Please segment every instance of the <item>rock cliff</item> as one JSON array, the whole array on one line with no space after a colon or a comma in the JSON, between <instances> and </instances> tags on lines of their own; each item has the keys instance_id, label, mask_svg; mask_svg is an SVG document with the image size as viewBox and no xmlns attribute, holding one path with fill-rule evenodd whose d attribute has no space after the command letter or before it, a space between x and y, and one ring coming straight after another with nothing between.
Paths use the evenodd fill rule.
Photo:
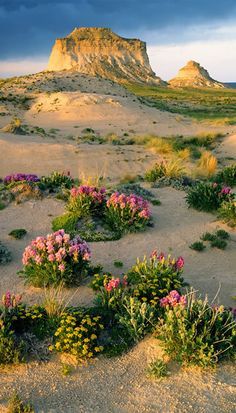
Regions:
<instances>
[{"instance_id":1,"label":"rock cliff","mask_svg":"<svg viewBox=\"0 0 236 413\"><path fill-rule=\"evenodd\" d=\"M148 83L160 85L166 84L158 77L156 77L150 65L146 49L146 43L137 39L127 39L119 36L107 28L75 28L67 37L56 40L51 53L47 70L54 71L71 70L76 71L94 76L99 76L116 81L131 81Z\"/></svg>"},{"instance_id":2,"label":"rock cliff","mask_svg":"<svg viewBox=\"0 0 236 413\"><path fill-rule=\"evenodd\" d=\"M200 64L194 61L189 61L184 67L180 69L177 76L168 82L172 87L207 87L222 88L226 86L217 81L211 78L207 70L203 68Z\"/></svg>"}]
</instances>

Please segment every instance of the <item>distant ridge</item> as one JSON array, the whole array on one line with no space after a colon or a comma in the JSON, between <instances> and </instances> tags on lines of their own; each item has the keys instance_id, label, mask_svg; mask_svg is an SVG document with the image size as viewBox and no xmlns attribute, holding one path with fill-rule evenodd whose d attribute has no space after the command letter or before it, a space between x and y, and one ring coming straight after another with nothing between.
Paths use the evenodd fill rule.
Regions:
<instances>
[{"instance_id":1,"label":"distant ridge","mask_svg":"<svg viewBox=\"0 0 236 413\"><path fill-rule=\"evenodd\" d=\"M218 88L222 88L227 87L223 84L211 78L207 70L201 66L197 62L190 60L184 67L180 69L176 77L172 79L168 82L172 87L190 87L199 88L203 87Z\"/></svg>"},{"instance_id":2,"label":"distant ridge","mask_svg":"<svg viewBox=\"0 0 236 413\"><path fill-rule=\"evenodd\" d=\"M126 81L138 82L159 85L165 85L166 83L156 76L150 65L146 49L146 43L138 39L128 39L121 37L116 34L109 28L75 28L67 37L56 40L51 53L47 70L54 71L71 70L95 76L99 76L119 82Z\"/></svg>"}]
</instances>

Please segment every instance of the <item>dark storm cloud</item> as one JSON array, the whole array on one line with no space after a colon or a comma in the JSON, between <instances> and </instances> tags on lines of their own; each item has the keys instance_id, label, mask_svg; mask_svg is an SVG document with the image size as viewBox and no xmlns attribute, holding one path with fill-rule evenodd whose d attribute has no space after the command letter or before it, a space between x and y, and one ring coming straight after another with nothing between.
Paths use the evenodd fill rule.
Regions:
<instances>
[{"instance_id":1,"label":"dark storm cloud","mask_svg":"<svg viewBox=\"0 0 236 413\"><path fill-rule=\"evenodd\" d=\"M222 1L210 0L109 0L0 0L0 61L7 58L49 54L52 45L55 37L62 37L71 32L74 27L81 26L101 26L110 27L121 35L128 35L134 37L140 36L146 32L155 31L166 31L165 42L176 40L168 37L168 31L171 37L176 32L176 38L184 40L185 30L193 25L206 24L212 24L236 17L236 0L226 0ZM148 40L152 40L149 35Z\"/></svg>"}]
</instances>

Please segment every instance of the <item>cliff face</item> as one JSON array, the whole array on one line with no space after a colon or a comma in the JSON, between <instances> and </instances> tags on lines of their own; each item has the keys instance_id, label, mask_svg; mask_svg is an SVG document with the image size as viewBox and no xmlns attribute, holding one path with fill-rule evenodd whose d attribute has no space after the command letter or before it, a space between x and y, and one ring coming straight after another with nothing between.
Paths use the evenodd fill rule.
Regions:
<instances>
[{"instance_id":1,"label":"cliff face","mask_svg":"<svg viewBox=\"0 0 236 413\"><path fill-rule=\"evenodd\" d=\"M207 70L203 68L200 64L194 61L189 61L184 67L180 69L177 76L169 81L169 84L174 87L207 87L222 88L225 86L217 81L211 78Z\"/></svg>"},{"instance_id":2,"label":"cliff face","mask_svg":"<svg viewBox=\"0 0 236 413\"><path fill-rule=\"evenodd\" d=\"M137 39L126 39L117 35L107 28L75 28L73 32L66 37L61 39L57 39L52 49L47 70L53 71L72 70L95 76L97 75L106 78L116 81L132 81L145 82L155 84L165 84L162 80L155 75L151 68L146 50L146 43Z\"/></svg>"}]
</instances>

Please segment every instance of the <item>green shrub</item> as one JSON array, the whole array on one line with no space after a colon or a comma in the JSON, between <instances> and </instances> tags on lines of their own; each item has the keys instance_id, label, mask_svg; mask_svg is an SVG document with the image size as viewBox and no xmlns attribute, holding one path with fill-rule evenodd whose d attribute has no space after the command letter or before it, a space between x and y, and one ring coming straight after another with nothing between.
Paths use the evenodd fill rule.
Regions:
<instances>
[{"instance_id":1,"label":"green shrub","mask_svg":"<svg viewBox=\"0 0 236 413\"><path fill-rule=\"evenodd\" d=\"M213 241L217 238L215 234L207 232L205 233L201 236L201 239L204 241Z\"/></svg>"},{"instance_id":2,"label":"green shrub","mask_svg":"<svg viewBox=\"0 0 236 413\"><path fill-rule=\"evenodd\" d=\"M136 342L143 338L147 333L153 329L155 317L153 309L149 304L145 302L141 303L137 298L131 297L125 297L123 301L123 310L121 314L117 315L118 320L121 325L125 328L127 332L134 342Z\"/></svg>"},{"instance_id":3,"label":"green shrub","mask_svg":"<svg viewBox=\"0 0 236 413\"><path fill-rule=\"evenodd\" d=\"M219 184L214 183L214 184L206 182L200 182L193 187L188 190L186 198L186 201L189 207L208 212L217 210L221 205L224 201L229 202L233 197L230 188L226 188Z\"/></svg>"},{"instance_id":4,"label":"green shrub","mask_svg":"<svg viewBox=\"0 0 236 413\"><path fill-rule=\"evenodd\" d=\"M122 268L123 266L123 262L118 260L117 260L113 262L113 265L117 268Z\"/></svg>"},{"instance_id":5,"label":"green shrub","mask_svg":"<svg viewBox=\"0 0 236 413\"><path fill-rule=\"evenodd\" d=\"M145 256L143 261L137 260L136 265L131 268L127 273L127 280L128 284L132 290L132 294L142 302L146 302L154 307L158 306L160 298L164 297L170 291L174 289L179 291L182 286L186 285L182 276L184 261L182 257L175 259L168 255L166 258L162 252L159 256L154 250L149 260Z\"/></svg>"},{"instance_id":6,"label":"green shrub","mask_svg":"<svg viewBox=\"0 0 236 413\"><path fill-rule=\"evenodd\" d=\"M186 171L183 165L183 163L181 159L172 159L170 160L164 160L160 162L155 164L152 168L145 173L145 180L149 182L154 182L163 177L172 178L178 178L184 175Z\"/></svg>"},{"instance_id":7,"label":"green shrub","mask_svg":"<svg viewBox=\"0 0 236 413\"><path fill-rule=\"evenodd\" d=\"M74 183L74 179L70 176L69 171L67 174L54 171L49 176L45 176L41 177L39 185L40 189L47 190L50 192L53 192L59 189L65 188L67 189L71 189Z\"/></svg>"},{"instance_id":8,"label":"green shrub","mask_svg":"<svg viewBox=\"0 0 236 413\"><path fill-rule=\"evenodd\" d=\"M213 242L212 240L210 244L212 248L225 249L227 246L227 242L223 239L217 238L213 240Z\"/></svg>"},{"instance_id":9,"label":"green shrub","mask_svg":"<svg viewBox=\"0 0 236 413\"><path fill-rule=\"evenodd\" d=\"M228 232L222 229L220 229L216 231L216 235L218 238L226 240L226 239L230 239L230 236Z\"/></svg>"},{"instance_id":10,"label":"green shrub","mask_svg":"<svg viewBox=\"0 0 236 413\"><path fill-rule=\"evenodd\" d=\"M24 229L14 229L16 230L12 230L8 235L16 239L20 239L24 237L27 233L28 232Z\"/></svg>"},{"instance_id":11,"label":"green shrub","mask_svg":"<svg viewBox=\"0 0 236 413\"><path fill-rule=\"evenodd\" d=\"M226 202L222 203L222 204L218 211L218 217L224 221L227 225L231 227L235 227L236 225L236 202L232 201L230 202Z\"/></svg>"},{"instance_id":12,"label":"green shrub","mask_svg":"<svg viewBox=\"0 0 236 413\"><path fill-rule=\"evenodd\" d=\"M104 327L101 323L101 319L99 316L93 317L85 315L81 312L74 311L71 313L66 313L62 316L59 327L56 331L54 337L55 337L54 344L50 348L51 351L64 352L75 356L79 360L93 357L100 353L104 348L98 344L98 337Z\"/></svg>"},{"instance_id":13,"label":"green shrub","mask_svg":"<svg viewBox=\"0 0 236 413\"><path fill-rule=\"evenodd\" d=\"M157 336L161 339L165 351L172 359L176 360L182 364L189 364L198 365L204 367L213 365L223 358L229 358L234 356L236 347L236 325L231 312L222 306L218 307L217 306L211 307L206 298L204 301L196 298L193 292L187 294L187 304L180 303L166 303L166 309L164 317L158 327Z\"/></svg>"},{"instance_id":14,"label":"green shrub","mask_svg":"<svg viewBox=\"0 0 236 413\"><path fill-rule=\"evenodd\" d=\"M8 405L7 413L33 413L35 412L31 404L29 403L24 403L16 392L10 397Z\"/></svg>"},{"instance_id":15,"label":"green shrub","mask_svg":"<svg viewBox=\"0 0 236 413\"><path fill-rule=\"evenodd\" d=\"M0 241L0 265L2 264L6 264L12 261L12 257L11 252L6 248L8 247L4 246Z\"/></svg>"},{"instance_id":16,"label":"green shrub","mask_svg":"<svg viewBox=\"0 0 236 413\"><path fill-rule=\"evenodd\" d=\"M148 376L152 378L157 379L163 378L168 376L168 370L167 365L164 361L160 359L156 359L156 360L150 363L148 367L147 372Z\"/></svg>"},{"instance_id":17,"label":"green shrub","mask_svg":"<svg viewBox=\"0 0 236 413\"><path fill-rule=\"evenodd\" d=\"M207 247L202 243L204 242L199 241L195 241L197 242L192 243L189 248L190 248L196 251L202 251Z\"/></svg>"},{"instance_id":18,"label":"green shrub","mask_svg":"<svg viewBox=\"0 0 236 413\"><path fill-rule=\"evenodd\" d=\"M24 360L24 343L21 341L17 340L17 339L14 332L11 328L10 324L7 324L0 319L0 364L5 365L5 364L18 363Z\"/></svg>"},{"instance_id":19,"label":"green shrub","mask_svg":"<svg viewBox=\"0 0 236 413\"><path fill-rule=\"evenodd\" d=\"M231 186L235 186L236 184L236 163L234 164L226 167L219 171L215 178L214 178L216 182L225 184Z\"/></svg>"}]
</instances>

